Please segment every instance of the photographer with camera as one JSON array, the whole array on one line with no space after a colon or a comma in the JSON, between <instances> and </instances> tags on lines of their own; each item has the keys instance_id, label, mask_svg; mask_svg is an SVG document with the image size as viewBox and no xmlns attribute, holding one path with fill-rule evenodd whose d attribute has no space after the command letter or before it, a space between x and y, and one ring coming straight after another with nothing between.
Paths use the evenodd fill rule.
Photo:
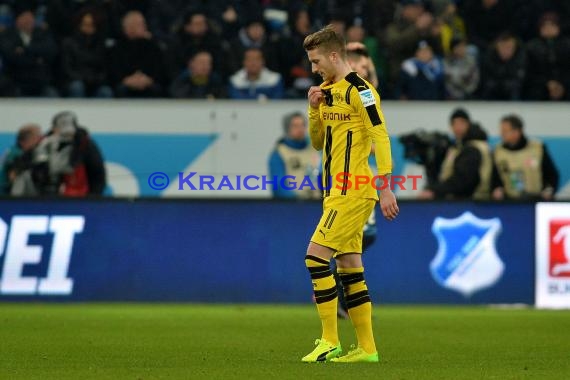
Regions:
<instances>
[{"instance_id":1,"label":"photographer with camera","mask_svg":"<svg viewBox=\"0 0 570 380\"><path fill-rule=\"evenodd\" d=\"M472 122L467 112L463 108L458 108L451 114L450 125L455 138L455 144L449 148L440 170L438 181L429 185L420 193L419 198L424 199L444 198L449 199L489 199L492 168L492 160L486 132L476 123Z\"/></svg>"},{"instance_id":2,"label":"photographer with camera","mask_svg":"<svg viewBox=\"0 0 570 380\"><path fill-rule=\"evenodd\" d=\"M103 158L99 149L87 130L79 125L75 113L64 111L55 115L52 121L52 128L35 149L34 156L33 179L41 195L82 196L102 194L106 185L106 175Z\"/></svg>"},{"instance_id":3,"label":"photographer with camera","mask_svg":"<svg viewBox=\"0 0 570 380\"><path fill-rule=\"evenodd\" d=\"M30 174L30 169L33 165L33 155L34 150L42 138L42 134L40 126L35 124L28 124L21 127L18 132L16 139L16 144L5 152L2 159L2 165L0 179L0 191L2 195L11 195L15 196L36 195L37 192Z\"/></svg>"}]
</instances>

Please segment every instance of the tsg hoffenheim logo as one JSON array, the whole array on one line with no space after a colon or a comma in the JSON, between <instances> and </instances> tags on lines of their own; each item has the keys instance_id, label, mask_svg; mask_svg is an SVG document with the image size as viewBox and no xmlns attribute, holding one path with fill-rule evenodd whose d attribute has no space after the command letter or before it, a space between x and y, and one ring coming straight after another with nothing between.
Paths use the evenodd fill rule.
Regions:
<instances>
[{"instance_id":1,"label":"tsg hoffenheim logo","mask_svg":"<svg viewBox=\"0 0 570 380\"><path fill-rule=\"evenodd\" d=\"M502 226L499 218L487 219L481 219L469 212L465 212L456 219L448 219L437 216L432 226L432 231L437 238L439 246L437 254L430 264L430 268L433 278L442 286L456 291L467 297L480 290L493 286L501 277L504 270L504 265L497 253L495 243Z\"/></svg>"}]
</instances>

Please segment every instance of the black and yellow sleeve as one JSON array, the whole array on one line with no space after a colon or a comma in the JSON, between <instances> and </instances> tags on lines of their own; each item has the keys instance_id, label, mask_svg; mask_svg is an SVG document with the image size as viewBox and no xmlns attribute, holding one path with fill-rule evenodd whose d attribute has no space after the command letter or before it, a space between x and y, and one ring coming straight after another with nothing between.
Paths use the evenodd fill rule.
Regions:
<instances>
[{"instance_id":1,"label":"black and yellow sleeve","mask_svg":"<svg viewBox=\"0 0 570 380\"><path fill-rule=\"evenodd\" d=\"M385 120L380 105L380 98L376 90L367 82L361 78L355 73L351 73L346 79L351 83L352 87L350 97L355 100L350 102L360 116L366 131L371 137L375 144L375 155L378 171L380 175L392 174L392 162L390 141L386 126Z\"/></svg>"}]
</instances>

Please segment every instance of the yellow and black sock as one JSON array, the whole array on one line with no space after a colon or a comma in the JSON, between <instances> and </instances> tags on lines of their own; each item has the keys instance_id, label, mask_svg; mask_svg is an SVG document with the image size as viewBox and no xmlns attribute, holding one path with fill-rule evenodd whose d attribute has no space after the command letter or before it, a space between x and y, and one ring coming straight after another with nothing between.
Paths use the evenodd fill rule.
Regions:
<instances>
[{"instance_id":1,"label":"yellow and black sock","mask_svg":"<svg viewBox=\"0 0 570 380\"><path fill-rule=\"evenodd\" d=\"M317 309L322 323L322 338L335 345L339 343L337 327L337 306L338 300L336 283L331 270L329 261L315 256L306 255L305 262L310 274L313 285L314 292Z\"/></svg>"},{"instance_id":2,"label":"yellow and black sock","mask_svg":"<svg viewBox=\"0 0 570 380\"><path fill-rule=\"evenodd\" d=\"M371 354L376 352L376 348L373 335L371 314L372 310L372 305L367 286L364 280L364 267L358 268L338 268L337 271L344 290L345 300L348 308L348 312L356 332L359 346L367 352Z\"/></svg>"}]
</instances>

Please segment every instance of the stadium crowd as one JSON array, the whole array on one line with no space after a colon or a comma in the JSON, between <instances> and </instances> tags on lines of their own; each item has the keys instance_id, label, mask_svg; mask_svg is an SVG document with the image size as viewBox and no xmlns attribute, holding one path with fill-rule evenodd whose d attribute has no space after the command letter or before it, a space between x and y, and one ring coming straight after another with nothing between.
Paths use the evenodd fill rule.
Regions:
<instances>
[{"instance_id":1,"label":"stadium crowd","mask_svg":"<svg viewBox=\"0 0 570 380\"><path fill-rule=\"evenodd\" d=\"M304 36L331 22L350 42L363 42L378 71L379 89L383 98L420 100L469 99L502 100L570 100L570 2L557 0L191 0L0 0L0 97L148 97L249 99L266 98L304 98L309 87L319 81L311 72L302 44Z\"/></svg>"}]
</instances>

